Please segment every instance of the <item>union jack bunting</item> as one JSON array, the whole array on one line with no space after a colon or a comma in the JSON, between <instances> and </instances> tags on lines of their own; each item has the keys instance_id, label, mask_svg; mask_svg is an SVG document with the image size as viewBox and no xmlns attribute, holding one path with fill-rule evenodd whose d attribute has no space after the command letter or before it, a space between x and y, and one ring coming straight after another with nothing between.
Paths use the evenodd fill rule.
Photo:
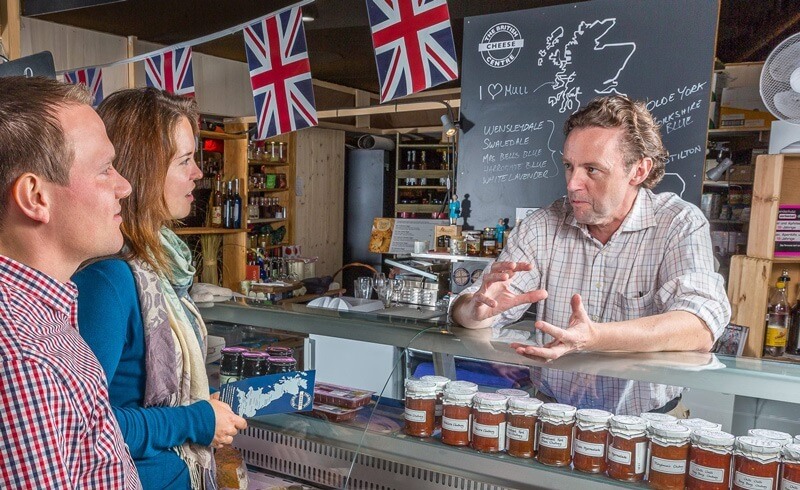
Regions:
<instances>
[{"instance_id":1,"label":"union jack bunting","mask_svg":"<svg viewBox=\"0 0 800 490\"><path fill-rule=\"evenodd\" d=\"M296 7L254 23L244 29L244 37L255 107L257 126L257 139L264 139L280 134L317 125L317 117L301 9Z\"/></svg>"},{"instance_id":2,"label":"union jack bunting","mask_svg":"<svg viewBox=\"0 0 800 490\"><path fill-rule=\"evenodd\" d=\"M366 0L381 89L380 98L382 102L409 95L457 78L458 72L455 49L448 8L446 0Z\"/></svg>"},{"instance_id":3,"label":"union jack bunting","mask_svg":"<svg viewBox=\"0 0 800 490\"><path fill-rule=\"evenodd\" d=\"M90 90L93 102L91 104L95 107L101 103L104 97L102 83L102 68L88 68L63 73L66 82L72 84L83 84Z\"/></svg>"},{"instance_id":4,"label":"union jack bunting","mask_svg":"<svg viewBox=\"0 0 800 490\"><path fill-rule=\"evenodd\" d=\"M190 46L169 51L160 55L155 55L144 60L147 86L161 89L173 94L189 97L194 97L195 93L192 65L192 50Z\"/></svg>"}]
</instances>

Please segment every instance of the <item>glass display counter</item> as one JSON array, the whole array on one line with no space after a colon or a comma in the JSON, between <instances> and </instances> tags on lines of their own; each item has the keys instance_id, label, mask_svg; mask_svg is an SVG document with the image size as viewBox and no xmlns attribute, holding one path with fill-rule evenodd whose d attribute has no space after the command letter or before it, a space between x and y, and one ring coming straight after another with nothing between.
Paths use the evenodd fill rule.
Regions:
<instances>
[{"instance_id":1,"label":"glass display counter","mask_svg":"<svg viewBox=\"0 0 800 490\"><path fill-rule=\"evenodd\" d=\"M583 474L568 468L547 467L529 459L518 459L505 454L483 454L467 448L444 445L438 437L419 439L402 434L402 408L393 400L380 400L361 411L355 420L343 424L300 415L271 416L250 420L250 426L234 443L242 449L249 463L268 470L283 473L324 487L373 488L592 488L642 487L646 484L626 484L601 476ZM274 330L323 336L433 352L437 374L445 374L447 359L454 356L532 367L543 366L552 369L673 385L758 399L800 404L800 365L755 359L726 357L694 352L634 353L575 353L547 363L532 360L517 354L505 342L493 339L491 329L475 330L448 328L443 316L434 311L400 309L363 313L317 309L299 305L269 306L225 303L201 310L206 321L246 325L251 329L269 334ZM342 356L358 356L358 352L342 352ZM318 372L318 379L324 379L324 373Z\"/></svg>"}]
</instances>

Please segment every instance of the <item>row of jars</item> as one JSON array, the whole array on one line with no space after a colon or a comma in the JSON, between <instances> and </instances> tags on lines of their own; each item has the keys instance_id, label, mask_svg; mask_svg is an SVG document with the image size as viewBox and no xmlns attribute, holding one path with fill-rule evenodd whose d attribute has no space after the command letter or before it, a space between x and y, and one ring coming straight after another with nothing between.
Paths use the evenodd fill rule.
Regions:
<instances>
[{"instance_id":1,"label":"row of jars","mask_svg":"<svg viewBox=\"0 0 800 490\"><path fill-rule=\"evenodd\" d=\"M282 142L264 142L261 144L251 140L248 144L248 159L257 162L280 163L286 163L288 157L288 153L286 143Z\"/></svg>"},{"instance_id":2,"label":"row of jars","mask_svg":"<svg viewBox=\"0 0 800 490\"><path fill-rule=\"evenodd\" d=\"M286 207L281 205L278 198L270 198L262 196L250 196L248 200L247 215L249 220L258 219L286 219Z\"/></svg>"},{"instance_id":3,"label":"row of jars","mask_svg":"<svg viewBox=\"0 0 800 490\"><path fill-rule=\"evenodd\" d=\"M617 480L631 482L647 480L650 487L658 489L733 490L800 490L800 438L778 431L751 429L747 436L737 437L721 431L721 425L701 419L678 420L667 414L645 413L640 416L614 415L603 410L581 409L568 405L543 402L520 390L499 390L494 393L480 393L474 383L450 380L439 376L427 376L406 382L405 433L417 437L431 437L436 429L441 427L441 441L447 445L464 446L486 453L506 452L517 458L535 458L542 464L553 466L572 466L579 471L606 475Z\"/></svg>"},{"instance_id":4,"label":"row of jars","mask_svg":"<svg viewBox=\"0 0 800 490\"><path fill-rule=\"evenodd\" d=\"M286 174L284 173L266 173L262 174L251 174L249 177L249 190L257 189L255 190L264 189L284 189L288 186Z\"/></svg>"},{"instance_id":5,"label":"row of jars","mask_svg":"<svg viewBox=\"0 0 800 490\"><path fill-rule=\"evenodd\" d=\"M222 356L220 363L220 385L244 379L266 375L295 371L297 366L293 349L287 347L273 346L266 347L264 351L252 351L244 347L226 347L221 350Z\"/></svg>"}]
</instances>

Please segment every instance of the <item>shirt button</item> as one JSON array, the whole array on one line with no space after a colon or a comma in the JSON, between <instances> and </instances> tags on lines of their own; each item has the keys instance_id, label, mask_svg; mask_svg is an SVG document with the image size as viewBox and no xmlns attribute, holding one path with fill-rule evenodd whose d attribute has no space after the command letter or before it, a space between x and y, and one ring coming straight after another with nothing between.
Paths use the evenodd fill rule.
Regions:
<instances>
[{"instance_id":1,"label":"shirt button","mask_svg":"<svg viewBox=\"0 0 800 490\"><path fill-rule=\"evenodd\" d=\"M599 317L596 315L592 315L592 320L596 322L599 321Z\"/></svg>"},{"instance_id":2,"label":"shirt button","mask_svg":"<svg viewBox=\"0 0 800 490\"><path fill-rule=\"evenodd\" d=\"M599 282L598 281L595 285L596 289L601 289L602 284Z\"/></svg>"}]
</instances>

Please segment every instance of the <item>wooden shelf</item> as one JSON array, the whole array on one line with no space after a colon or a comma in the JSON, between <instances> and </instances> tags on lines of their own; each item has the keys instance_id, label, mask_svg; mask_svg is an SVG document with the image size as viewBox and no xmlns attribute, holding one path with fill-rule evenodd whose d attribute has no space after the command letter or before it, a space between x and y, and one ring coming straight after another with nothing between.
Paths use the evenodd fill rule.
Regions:
<instances>
[{"instance_id":1,"label":"wooden shelf","mask_svg":"<svg viewBox=\"0 0 800 490\"><path fill-rule=\"evenodd\" d=\"M248 231L245 229L229 229L223 228L201 227L180 227L173 230L177 235L225 235L229 234L242 233Z\"/></svg>"},{"instance_id":2,"label":"wooden shelf","mask_svg":"<svg viewBox=\"0 0 800 490\"><path fill-rule=\"evenodd\" d=\"M754 182L739 182L717 181L711 181L705 180L707 181L703 181L703 186L716 187L726 187L724 188L732 187L738 187L745 186L752 187Z\"/></svg>"},{"instance_id":3,"label":"wooden shelf","mask_svg":"<svg viewBox=\"0 0 800 490\"><path fill-rule=\"evenodd\" d=\"M749 221L728 220L714 219L710 219L708 220L710 224L719 224L736 225L740 225L749 224Z\"/></svg>"},{"instance_id":4,"label":"wooden shelf","mask_svg":"<svg viewBox=\"0 0 800 490\"><path fill-rule=\"evenodd\" d=\"M260 224L271 223L287 221L286 218L282 218L276 219L277 218L272 218L270 219L252 219L248 220L248 224Z\"/></svg>"},{"instance_id":5,"label":"wooden shelf","mask_svg":"<svg viewBox=\"0 0 800 490\"><path fill-rule=\"evenodd\" d=\"M396 204L395 212L414 212L431 213L443 211L447 207L440 204Z\"/></svg>"},{"instance_id":6,"label":"wooden shelf","mask_svg":"<svg viewBox=\"0 0 800 490\"><path fill-rule=\"evenodd\" d=\"M256 188L248 188L247 190L248 194L251 193L275 193L286 192L290 189L286 188L276 188L272 189Z\"/></svg>"},{"instance_id":7,"label":"wooden shelf","mask_svg":"<svg viewBox=\"0 0 800 490\"><path fill-rule=\"evenodd\" d=\"M407 143L405 144L399 144L398 147L401 148L405 148L416 149L414 148L423 149L448 149L453 146L449 144L424 144L426 143L418 144L413 144Z\"/></svg>"},{"instance_id":8,"label":"wooden shelf","mask_svg":"<svg viewBox=\"0 0 800 490\"><path fill-rule=\"evenodd\" d=\"M398 170L396 174L396 179L409 178L445 178L449 176L451 172L450 170Z\"/></svg>"},{"instance_id":9,"label":"wooden shelf","mask_svg":"<svg viewBox=\"0 0 800 490\"><path fill-rule=\"evenodd\" d=\"M402 185L404 186L397 186L398 189L405 190L447 190L446 186L406 186Z\"/></svg>"},{"instance_id":10,"label":"wooden shelf","mask_svg":"<svg viewBox=\"0 0 800 490\"><path fill-rule=\"evenodd\" d=\"M253 166L258 166L279 167L288 167L290 163L271 162L256 160L248 160L248 165Z\"/></svg>"},{"instance_id":11,"label":"wooden shelf","mask_svg":"<svg viewBox=\"0 0 800 490\"><path fill-rule=\"evenodd\" d=\"M198 136L202 138L212 139L231 140L247 140L247 134L233 134L217 132L213 131L201 130L198 132Z\"/></svg>"},{"instance_id":12,"label":"wooden shelf","mask_svg":"<svg viewBox=\"0 0 800 490\"><path fill-rule=\"evenodd\" d=\"M800 263L800 257L777 257L772 260L774 264L775 263L788 264L793 264Z\"/></svg>"},{"instance_id":13,"label":"wooden shelf","mask_svg":"<svg viewBox=\"0 0 800 490\"><path fill-rule=\"evenodd\" d=\"M720 128L714 129L709 129L708 132L709 136L740 136L745 135L749 133L754 133L769 132L771 128L769 127L751 128L753 127L724 127Z\"/></svg>"}]
</instances>

